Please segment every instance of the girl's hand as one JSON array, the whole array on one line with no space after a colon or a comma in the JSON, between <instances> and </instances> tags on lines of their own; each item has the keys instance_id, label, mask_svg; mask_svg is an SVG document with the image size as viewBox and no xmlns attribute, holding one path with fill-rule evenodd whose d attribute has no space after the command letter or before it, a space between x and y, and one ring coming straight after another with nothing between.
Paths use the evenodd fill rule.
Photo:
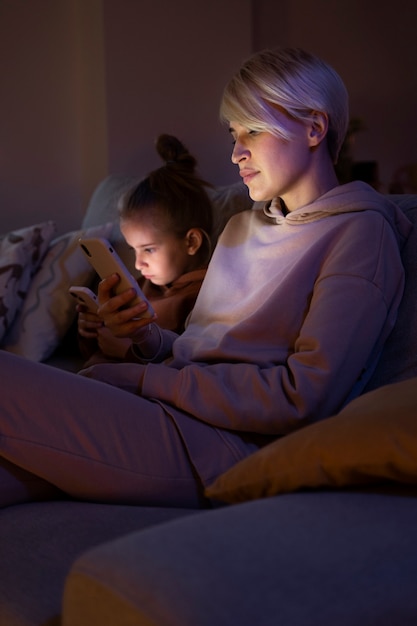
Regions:
<instances>
[{"instance_id":1,"label":"girl's hand","mask_svg":"<svg viewBox=\"0 0 417 626\"><path fill-rule=\"evenodd\" d=\"M110 357L120 359L124 359L132 343L129 338L125 338L115 337L109 329L103 326L103 327L99 329L97 334L98 346L103 354L107 357Z\"/></svg>"},{"instance_id":2,"label":"girl's hand","mask_svg":"<svg viewBox=\"0 0 417 626\"><path fill-rule=\"evenodd\" d=\"M98 296L99 302L98 315L103 320L104 324L115 337L124 338L132 338L141 334L140 330L156 320L156 316L149 318L145 318L141 317L147 309L147 305L144 301L129 307L129 304L135 296L135 292L133 288L127 290L119 295L113 296L112 291L120 279L116 273L100 282L98 289Z\"/></svg>"},{"instance_id":3,"label":"girl's hand","mask_svg":"<svg viewBox=\"0 0 417 626\"><path fill-rule=\"evenodd\" d=\"M76 309L78 313L78 318L77 325L78 333L83 337L89 339L93 338L97 338L99 329L103 328L103 320L96 314L89 312L86 306L82 305L77 305Z\"/></svg>"}]
</instances>

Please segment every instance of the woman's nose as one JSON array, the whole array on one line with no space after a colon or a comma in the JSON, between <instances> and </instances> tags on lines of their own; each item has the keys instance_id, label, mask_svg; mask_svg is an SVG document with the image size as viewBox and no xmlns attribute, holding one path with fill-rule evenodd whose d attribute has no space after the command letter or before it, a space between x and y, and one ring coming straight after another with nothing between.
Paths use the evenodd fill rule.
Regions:
<instances>
[{"instance_id":1,"label":"woman's nose","mask_svg":"<svg viewBox=\"0 0 417 626\"><path fill-rule=\"evenodd\" d=\"M231 157L232 163L237 164L239 163L248 156L248 151L244 148L240 142L236 141L234 145L234 146Z\"/></svg>"}]
</instances>

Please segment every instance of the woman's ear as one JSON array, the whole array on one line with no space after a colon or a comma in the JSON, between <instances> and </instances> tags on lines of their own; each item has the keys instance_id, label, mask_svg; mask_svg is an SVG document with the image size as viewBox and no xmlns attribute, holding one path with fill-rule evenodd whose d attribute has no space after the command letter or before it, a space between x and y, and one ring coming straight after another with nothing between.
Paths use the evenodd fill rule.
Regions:
<instances>
[{"instance_id":1,"label":"woman's ear","mask_svg":"<svg viewBox=\"0 0 417 626\"><path fill-rule=\"evenodd\" d=\"M310 147L313 147L319 145L327 135L328 127L328 117L326 113L317 111L313 111L308 128L309 130L309 141Z\"/></svg>"},{"instance_id":2,"label":"woman's ear","mask_svg":"<svg viewBox=\"0 0 417 626\"><path fill-rule=\"evenodd\" d=\"M200 248L202 244L203 240L203 235L202 231L198 228L189 229L185 237L187 249L187 253L191 256L196 254Z\"/></svg>"}]
</instances>

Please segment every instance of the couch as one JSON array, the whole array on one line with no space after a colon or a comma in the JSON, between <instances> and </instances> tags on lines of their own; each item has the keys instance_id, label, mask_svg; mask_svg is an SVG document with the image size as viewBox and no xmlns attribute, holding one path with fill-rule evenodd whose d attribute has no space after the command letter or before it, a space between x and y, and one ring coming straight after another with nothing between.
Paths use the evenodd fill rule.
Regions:
<instances>
[{"instance_id":1,"label":"couch","mask_svg":"<svg viewBox=\"0 0 417 626\"><path fill-rule=\"evenodd\" d=\"M371 626L416 625L417 617L417 234L415 227L403 251L406 274L406 289L395 326L365 393L345 407L339 414L278 439L233 467L207 489L214 508L201 510L115 505L61 500L21 504L0 510L0 626L278 626ZM7 292L0 295L7 305L0 336L3 348L52 366L76 371L81 364L76 347L73 310L66 287L75 280L94 285L94 278L76 255L76 239L86 231L109 237L120 254L130 262L115 220L117 199L132 182L130 177L112 176L101 182L92 197L80 231L56 237L51 222L1 240L0 259L19 243L20 252L14 265L21 265L17 303ZM231 213L252 206L241 183L211 190L218 234ZM400 195L392 197L414 223L417 215L417 195Z\"/></svg>"}]
</instances>

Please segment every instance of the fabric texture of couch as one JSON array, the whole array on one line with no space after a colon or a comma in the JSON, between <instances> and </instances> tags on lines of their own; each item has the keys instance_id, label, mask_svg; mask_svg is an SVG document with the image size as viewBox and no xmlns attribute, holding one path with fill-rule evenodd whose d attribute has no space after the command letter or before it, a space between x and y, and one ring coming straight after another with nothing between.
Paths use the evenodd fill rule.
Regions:
<instances>
[{"instance_id":1,"label":"fabric texture of couch","mask_svg":"<svg viewBox=\"0 0 417 626\"><path fill-rule=\"evenodd\" d=\"M340 414L278 440L233 467L209 488L218 506L212 510L198 510L99 504L66 500L22 504L0 510L0 626L193 626L268 625L303 626L416 625L417 617L415 583L417 572L417 261L417 231L415 226L403 253L406 275L406 288L396 324L365 394L345 407ZM68 281L78 279L91 286L96 278L74 259L74 233L55 239L51 225L42 225L36 232L39 259L29 255L34 238L27 233L4 242L8 252L14 240L32 260L30 275L15 305L14 320L20 320L31 284L44 285L37 272L48 272L47 254L61 271L48 298L63 297ZM97 186L80 229L102 228L126 262L132 261L115 222L117 199L133 183L132 178L111 176ZM32 358L75 371L80 363L74 344L73 318L68 316L59 331L37 338L38 351ZM252 207L242 183L212 190L217 234L232 213ZM417 216L417 195L392 196L414 223ZM5 320L3 337L18 335L11 313ZM44 327L56 324L50 317Z\"/></svg>"}]
</instances>

